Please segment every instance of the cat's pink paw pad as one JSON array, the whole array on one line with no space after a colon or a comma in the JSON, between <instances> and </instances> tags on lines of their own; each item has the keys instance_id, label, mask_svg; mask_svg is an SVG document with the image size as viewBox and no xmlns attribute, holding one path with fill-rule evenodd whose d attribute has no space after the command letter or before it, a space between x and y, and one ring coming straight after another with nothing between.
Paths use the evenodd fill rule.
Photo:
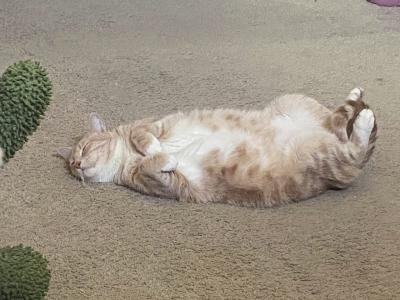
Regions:
<instances>
[{"instance_id":1,"label":"cat's pink paw pad","mask_svg":"<svg viewBox=\"0 0 400 300\"><path fill-rule=\"evenodd\" d=\"M371 109L363 109L359 114L354 124L354 129L357 133L364 143L368 143L369 139L370 136L374 126L375 120L374 114L373 113Z\"/></svg>"},{"instance_id":2,"label":"cat's pink paw pad","mask_svg":"<svg viewBox=\"0 0 400 300\"><path fill-rule=\"evenodd\" d=\"M349 95L348 95L347 99L350 100L356 101L362 99L364 94L364 89L360 87L357 87L350 91Z\"/></svg>"},{"instance_id":3,"label":"cat's pink paw pad","mask_svg":"<svg viewBox=\"0 0 400 300\"><path fill-rule=\"evenodd\" d=\"M170 172L175 171L178 165L178 161L175 157L170 155L168 159L168 161L165 166L160 170L163 172Z\"/></svg>"}]
</instances>

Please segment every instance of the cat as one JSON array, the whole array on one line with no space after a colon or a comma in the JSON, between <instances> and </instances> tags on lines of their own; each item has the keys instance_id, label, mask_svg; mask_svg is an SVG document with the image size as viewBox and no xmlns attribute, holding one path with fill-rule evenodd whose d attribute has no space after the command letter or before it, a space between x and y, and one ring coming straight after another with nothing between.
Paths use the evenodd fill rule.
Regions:
<instances>
[{"instance_id":1,"label":"cat","mask_svg":"<svg viewBox=\"0 0 400 300\"><path fill-rule=\"evenodd\" d=\"M208 203L225 203L248 207L266 208L314 197L329 189L342 189L348 187L355 179L371 156L377 139L377 126L374 113L363 100L363 89L355 88L350 93L345 103L332 111L311 98L298 94L285 95L275 100L263 110L246 111L230 109L198 110L186 113L178 112L158 120L144 119L108 131L103 121L93 112L90 117L90 131L72 148L62 148L57 152L65 158L73 175L87 182L111 182L129 187L141 193L175 199L185 202Z\"/></svg>"}]
</instances>

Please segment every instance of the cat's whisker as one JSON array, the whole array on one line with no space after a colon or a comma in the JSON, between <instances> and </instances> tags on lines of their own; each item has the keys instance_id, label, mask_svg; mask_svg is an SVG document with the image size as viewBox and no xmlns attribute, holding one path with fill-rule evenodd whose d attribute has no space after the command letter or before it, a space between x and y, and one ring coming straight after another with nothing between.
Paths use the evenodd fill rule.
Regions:
<instances>
[{"instance_id":1,"label":"cat's whisker","mask_svg":"<svg viewBox=\"0 0 400 300\"><path fill-rule=\"evenodd\" d=\"M79 175L79 179L80 178L83 185L85 185L85 179L84 181L83 171L81 169L77 169Z\"/></svg>"}]
</instances>

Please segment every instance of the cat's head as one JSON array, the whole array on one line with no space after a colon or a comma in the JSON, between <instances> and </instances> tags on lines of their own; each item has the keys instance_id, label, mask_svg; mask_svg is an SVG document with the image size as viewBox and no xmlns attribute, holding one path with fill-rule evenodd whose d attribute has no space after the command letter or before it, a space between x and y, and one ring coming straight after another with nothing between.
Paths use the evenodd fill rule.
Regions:
<instances>
[{"instance_id":1,"label":"cat's head","mask_svg":"<svg viewBox=\"0 0 400 300\"><path fill-rule=\"evenodd\" d=\"M74 147L64 147L57 150L58 154L64 158L68 164L70 170L73 175L79 178L83 181L94 182L112 182L114 177L118 170L120 165L122 153L121 147L117 138L111 132L107 131L106 127L103 121L99 118L97 114L93 113L90 116L90 126L89 130Z\"/></svg>"}]
</instances>

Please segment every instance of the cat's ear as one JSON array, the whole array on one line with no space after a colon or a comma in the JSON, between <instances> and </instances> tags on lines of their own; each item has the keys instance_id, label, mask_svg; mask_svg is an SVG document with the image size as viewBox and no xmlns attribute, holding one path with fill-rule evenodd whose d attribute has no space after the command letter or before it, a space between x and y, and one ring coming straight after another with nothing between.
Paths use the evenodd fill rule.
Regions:
<instances>
[{"instance_id":1,"label":"cat's ear","mask_svg":"<svg viewBox=\"0 0 400 300\"><path fill-rule=\"evenodd\" d=\"M57 150L57 154L62 157L67 161L68 161L70 157L72 152L72 148L70 147L62 147L64 148L60 148Z\"/></svg>"},{"instance_id":2,"label":"cat's ear","mask_svg":"<svg viewBox=\"0 0 400 300\"><path fill-rule=\"evenodd\" d=\"M95 132L101 133L106 131L106 127L105 124L96 113L91 113L90 116L90 131Z\"/></svg>"}]
</instances>

